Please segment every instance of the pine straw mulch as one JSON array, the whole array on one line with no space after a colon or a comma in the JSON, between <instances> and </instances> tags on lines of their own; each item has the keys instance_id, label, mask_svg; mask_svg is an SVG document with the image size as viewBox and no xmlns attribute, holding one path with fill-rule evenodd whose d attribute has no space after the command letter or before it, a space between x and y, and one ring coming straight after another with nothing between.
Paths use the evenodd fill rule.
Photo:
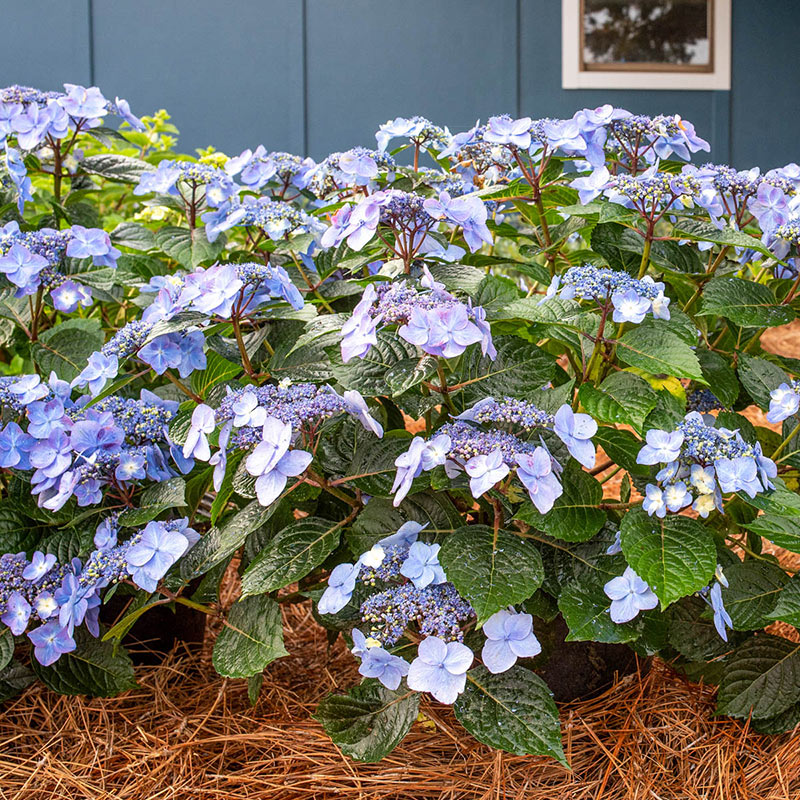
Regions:
<instances>
[{"instance_id":1,"label":"pine straw mulch","mask_svg":"<svg viewBox=\"0 0 800 800\"><path fill-rule=\"evenodd\" d=\"M358 681L355 663L341 641L331 649L306 604L285 611L286 643L291 655L269 665L256 707L249 706L245 682L219 679L210 662L211 630L201 656L177 648L158 666L137 667L139 690L106 700L58 696L35 684L0 710L0 800L178 800L391 800L780 800L800 799L800 731L772 738L754 733L746 722L714 717L714 688L691 683L657 659L648 670L624 678L598 698L561 705L563 739L572 773L546 758L497 753L470 739L448 709L423 701L420 718L398 748L380 764L364 765L344 758L311 716L319 700L332 688L346 689ZM766 350L800 357L800 322L768 331L761 340ZM797 640L797 632L778 622L780 634ZM752 408L747 415L764 425L761 412ZM800 556L780 555L797 569Z\"/></svg>"},{"instance_id":2,"label":"pine straw mulch","mask_svg":"<svg viewBox=\"0 0 800 800\"><path fill-rule=\"evenodd\" d=\"M380 764L360 764L343 757L310 714L329 687L346 688L358 680L354 663L341 642L329 649L324 631L314 622L307 604L286 611L286 639L291 655L269 665L257 706L249 707L245 682L220 679L213 671L207 649L194 657L184 649L174 650L160 666L137 668L138 690L107 700L57 696L36 684L5 707L0 721L0 799L39 800L68 797L77 800L313 800L332 798L367 800L391 798L466 800L520 798L539 800L793 800L800 797L800 732L774 737L756 735L746 723L714 717L714 690L685 680L665 664L656 660L649 671L629 676L595 699L561 706L565 750L574 770L570 773L548 758L498 754L468 737L448 709L423 702L422 714L403 743Z\"/></svg>"}]
</instances>

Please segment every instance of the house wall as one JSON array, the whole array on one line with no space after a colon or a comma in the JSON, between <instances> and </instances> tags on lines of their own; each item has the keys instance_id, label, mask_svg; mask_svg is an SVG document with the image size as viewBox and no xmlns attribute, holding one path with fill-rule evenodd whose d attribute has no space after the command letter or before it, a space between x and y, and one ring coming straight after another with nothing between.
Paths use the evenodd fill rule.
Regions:
<instances>
[{"instance_id":1,"label":"house wall","mask_svg":"<svg viewBox=\"0 0 800 800\"><path fill-rule=\"evenodd\" d=\"M797 46L800 29L800 4L795 0L732 0L732 91L650 91L562 90L561 85L561 2L555 0L105 0L28 0L3 6L4 47L0 48L0 83L58 89L63 81L98 85L108 96L126 97L137 114L167 108L180 130L183 150L213 144L231 154L256 145L319 156L358 144L371 145L377 125L390 117L423 114L457 132L494 113L535 116L570 116L577 108L610 102L640 113L678 113L694 122L699 133L711 142L713 160L746 167L756 164L768 169L800 158L796 132L800 108L800 87Z\"/></svg>"}]
</instances>

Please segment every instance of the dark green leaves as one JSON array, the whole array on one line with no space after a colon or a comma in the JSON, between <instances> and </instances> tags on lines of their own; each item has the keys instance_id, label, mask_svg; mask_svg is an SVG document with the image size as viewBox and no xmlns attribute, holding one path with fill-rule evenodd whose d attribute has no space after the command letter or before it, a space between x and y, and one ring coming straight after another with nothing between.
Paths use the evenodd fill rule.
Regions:
<instances>
[{"instance_id":1,"label":"dark green leaves","mask_svg":"<svg viewBox=\"0 0 800 800\"><path fill-rule=\"evenodd\" d=\"M332 364L334 377L345 389L356 390L365 395L388 395L393 393L392 385L388 384L388 373L400 363L412 358L417 358L417 349L393 332L386 329L378 333L376 343L363 358L353 358L346 364L342 362L339 346L333 346L328 349Z\"/></svg>"},{"instance_id":2,"label":"dark green leaves","mask_svg":"<svg viewBox=\"0 0 800 800\"><path fill-rule=\"evenodd\" d=\"M786 373L778 366L763 358L751 356L745 353L740 353L738 364L738 372L739 378L746 391L757 405L765 410L769 408L770 400L770 392L788 380Z\"/></svg>"},{"instance_id":3,"label":"dark green leaves","mask_svg":"<svg viewBox=\"0 0 800 800\"><path fill-rule=\"evenodd\" d=\"M604 592L602 579L589 575L566 583L558 599L558 606L569 629L567 641L593 641L609 643L620 643L632 641L639 637L641 630L641 620L620 624L614 623L609 616L610 601Z\"/></svg>"},{"instance_id":4,"label":"dark green leaves","mask_svg":"<svg viewBox=\"0 0 800 800\"><path fill-rule=\"evenodd\" d=\"M775 563L750 559L744 562L735 563L725 568L725 573L729 586L722 589L722 597L725 607L731 617L734 630L754 630L762 628L769 623L769 616L775 607L782 589L787 580L786 574Z\"/></svg>"},{"instance_id":5,"label":"dark green leaves","mask_svg":"<svg viewBox=\"0 0 800 800\"><path fill-rule=\"evenodd\" d=\"M214 261L224 249L225 240L224 236L220 236L213 244L208 241L204 228L196 228L191 231L186 228L171 226L165 226L157 231L155 235L156 245L166 254L188 269L193 269L200 264Z\"/></svg>"},{"instance_id":6,"label":"dark green leaves","mask_svg":"<svg viewBox=\"0 0 800 800\"><path fill-rule=\"evenodd\" d=\"M543 582L543 569L540 555L531 543L506 531L498 531L496 541L492 529L486 526L475 526L464 527L446 538L439 553L439 559L449 581L453 583L460 594L469 600L477 615L479 623L485 622L492 614L508 605L520 602L530 597Z\"/></svg>"},{"instance_id":7,"label":"dark green leaves","mask_svg":"<svg viewBox=\"0 0 800 800\"><path fill-rule=\"evenodd\" d=\"M456 717L466 730L484 744L519 755L529 754L551 756L564 766L568 766L562 747L558 712L550 690L539 676L517 664L502 674L494 675L481 665L467 672L467 686L454 705Z\"/></svg>"},{"instance_id":8,"label":"dark green leaves","mask_svg":"<svg viewBox=\"0 0 800 800\"><path fill-rule=\"evenodd\" d=\"M594 536L606 521L606 513L597 507L602 498L602 488L596 479L583 470L572 461L565 470L561 478L563 493L555 502L553 508L546 514L540 514L532 504L527 501L518 514L518 518L540 530L565 541L576 542L586 541Z\"/></svg>"},{"instance_id":9,"label":"dark green leaves","mask_svg":"<svg viewBox=\"0 0 800 800\"><path fill-rule=\"evenodd\" d=\"M754 718L772 717L787 709L800 699L800 645L782 638L766 634L759 634L746 641L729 657L719 691L717 701L718 712L746 719L751 713Z\"/></svg>"},{"instance_id":10,"label":"dark green leaves","mask_svg":"<svg viewBox=\"0 0 800 800\"><path fill-rule=\"evenodd\" d=\"M504 396L523 397L539 389L555 377L556 363L551 356L534 344L512 336L501 336L494 340L498 355L494 361L481 355L479 347L473 347L464 354L459 382L467 384L458 395L458 401L466 408L485 396Z\"/></svg>"},{"instance_id":11,"label":"dark green leaves","mask_svg":"<svg viewBox=\"0 0 800 800\"><path fill-rule=\"evenodd\" d=\"M369 763L379 761L396 747L409 731L418 714L419 694L404 690L394 691L387 689L375 681L367 681L353 688L345 695L330 695L321 701L314 715L334 742L346 756Z\"/></svg>"},{"instance_id":12,"label":"dark green leaves","mask_svg":"<svg viewBox=\"0 0 800 800\"><path fill-rule=\"evenodd\" d=\"M152 165L142 160L128 156L110 153L105 153L99 155L89 156L80 160L80 169L84 172L112 180L129 183L137 183L143 173L153 169Z\"/></svg>"},{"instance_id":13,"label":"dark green leaves","mask_svg":"<svg viewBox=\"0 0 800 800\"><path fill-rule=\"evenodd\" d=\"M43 375L47 375L54 370L62 380L72 381L85 366L90 355L102 347L104 340L102 329L98 320L77 318L66 321L43 332L31 346L32 355Z\"/></svg>"},{"instance_id":14,"label":"dark green leaves","mask_svg":"<svg viewBox=\"0 0 800 800\"><path fill-rule=\"evenodd\" d=\"M620 360L629 365L643 370L651 374L663 374L681 378L689 378L705 383L696 354L686 342L668 328L654 325L643 327L636 327L624 334L617 346L617 354Z\"/></svg>"},{"instance_id":15,"label":"dark green leaves","mask_svg":"<svg viewBox=\"0 0 800 800\"><path fill-rule=\"evenodd\" d=\"M697 355L705 381L715 395L725 407L732 407L738 397L740 389L735 373L726 360L722 356L715 352L707 350L697 350Z\"/></svg>"},{"instance_id":16,"label":"dark green leaves","mask_svg":"<svg viewBox=\"0 0 800 800\"><path fill-rule=\"evenodd\" d=\"M662 519L648 515L640 508L633 508L623 517L620 528L622 548L627 561L636 573L649 584L661 602L663 608L678 599L699 590L708 584L715 571L717 560L716 549L711 531L696 520L684 516L668 515Z\"/></svg>"},{"instance_id":17,"label":"dark green leaves","mask_svg":"<svg viewBox=\"0 0 800 800\"><path fill-rule=\"evenodd\" d=\"M84 628L75 628L74 635L77 646L75 651L62 655L57 662L47 668L42 666L32 658L32 666L36 674L49 688L58 693L72 695L87 695L99 697L110 697L128 689L136 688L132 663L126 651L122 647L115 648L112 643L96 639Z\"/></svg>"},{"instance_id":18,"label":"dark green leaves","mask_svg":"<svg viewBox=\"0 0 800 800\"><path fill-rule=\"evenodd\" d=\"M645 418L656 407L658 395L648 382L639 376L629 372L621 371L612 373L597 388L588 383L582 384L579 391L580 400L586 411L597 420L603 422L629 424L641 433Z\"/></svg>"},{"instance_id":19,"label":"dark green leaves","mask_svg":"<svg viewBox=\"0 0 800 800\"><path fill-rule=\"evenodd\" d=\"M691 219L679 221L672 234L688 240L710 242L726 246L741 247L758 251L768 256L772 255L759 239L742 232L726 228L719 229L707 222Z\"/></svg>"},{"instance_id":20,"label":"dark green leaves","mask_svg":"<svg viewBox=\"0 0 800 800\"><path fill-rule=\"evenodd\" d=\"M767 539L777 546L796 553L800 553L800 517L786 517L768 513L759 516L750 522L742 524L749 531Z\"/></svg>"},{"instance_id":21,"label":"dark green leaves","mask_svg":"<svg viewBox=\"0 0 800 800\"><path fill-rule=\"evenodd\" d=\"M767 327L783 325L792 321L796 315L789 307L779 305L773 292L765 285L734 277L720 277L711 279L704 288L701 309L697 315L720 315L742 327Z\"/></svg>"},{"instance_id":22,"label":"dark green leaves","mask_svg":"<svg viewBox=\"0 0 800 800\"><path fill-rule=\"evenodd\" d=\"M215 643L213 653L213 665L220 675L236 678L246 678L261 672L272 661L288 654L284 646L281 614L278 603L266 596L245 597L231 607L226 622Z\"/></svg>"},{"instance_id":23,"label":"dark green leaves","mask_svg":"<svg viewBox=\"0 0 800 800\"><path fill-rule=\"evenodd\" d=\"M242 578L242 596L256 595L279 589L305 576L315 567L322 563L338 544L340 537L341 524L313 517L307 517L296 521L280 531L249 565Z\"/></svg>"}]
</instances>

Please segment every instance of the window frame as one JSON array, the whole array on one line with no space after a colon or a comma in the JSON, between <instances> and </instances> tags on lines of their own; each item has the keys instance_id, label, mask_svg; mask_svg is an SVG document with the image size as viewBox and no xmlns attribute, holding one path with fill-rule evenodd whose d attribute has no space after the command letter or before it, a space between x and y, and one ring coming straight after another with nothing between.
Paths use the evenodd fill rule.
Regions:
<instances>
[{"instance_id":1,"label":"window frame","mask_svg":"<svg viewBox=\"0 0 800 800\"><path fill-rule=\"evenodd\" d=\"M562 89L628 89L667 90L729 90L731 66L731 0L710 0L711 9L710 48L710 69L704 66L699 68L690 65L636 64L622 68L611 66L594 66L586 70L583 63L583 0L562 0Z\"/></svg>"}]
</instances>

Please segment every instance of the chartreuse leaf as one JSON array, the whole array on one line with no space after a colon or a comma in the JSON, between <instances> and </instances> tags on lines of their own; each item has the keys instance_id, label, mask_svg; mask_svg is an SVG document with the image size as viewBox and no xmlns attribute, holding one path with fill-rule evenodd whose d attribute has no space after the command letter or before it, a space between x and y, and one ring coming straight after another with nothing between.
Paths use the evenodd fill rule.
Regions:
<instances>
[{"instance_id":1,"label":"chartreuse leaf","mask_svg":"<svg viewBox=\"0 0 800 800\"><path fill-rule=\"evenodd\" d=\"M656 406L658 399L656 391L642 377L626 371L611 373L597 388L588 383L582 384L579 391L579 398L586 411L597 420L603 422L628 424L641 433L645 418Z\"/></svg>"},{"instance_id":2,"label":"chartreuse leaf","mask_svg":"<svg viewBox=\"0 0 800 800\"><path fill-rule=\"evenodd\" d=\"M770 404L770 392L789 379L786 373L778 366L762 358L751 356L745 353L739 353L738 372L739 378L746 391L757 405L763 409L768 409Z\"/></svg>"},{"instance_id":3,"label":"chartreuse leaf","mask_svg":"<svg viewBox=\"0 0 800 800\"><path fill-rule=\"evenodd\" d=\"M617 344L617 354L620 360L627 364L655 375L664 374L679 378L689 378L702 383L706 382L696 355L692 348L676 334L666 327L660 328L654 325L646 327L635 327L623 335Z\"/></svg>"},{"instance_id":4,"label":"chartreuse leaf","mask_svg":"<svg viewBox=\"0 0 800 800\"><path fill-rule=\"evenodd\" d=\"M648 583L658 597L663 608L681 597L691 594L708 585L716 569L717 559L715 543L710 530L696 520L684 516L668 515L661 519L648 515L640 508L633 508L623 518L620 526L622 550L627 562L640 577Z\"/></svg>"},{"instance_id":5,"label":"chartreuse leaf","mask_svg":"<svg viewBox=\"0 0 800 800\"><path fill-rule=\"evenodd\" d=\"M786 574L777 564L767 561L751 559L745 562L735 563L725 568L725 575L729 585L722 588L722 599L732 621L732 627L736 630L756 630L762 628L769 623L769 616L774 609L788 579Z\"/></svg>"},{"instance_id":6,"label":"chartreuse leaf","mask_svg":"<svg viewBox=\"0 0 800 800\"><path fill-rule=\"evenodd\" d=\"M592 538L600 529L606 521L606 513L596 506L602 501L602 487L596 479L583 470L575 462L570 462L561 477L563 493L555 502L552 509L545 514L540 514L531 502L526 502L517 514L517 518L554 537L571 542L581 542Z\"/></svg>"},{"instance_id":7,"label":"chartreuse leaf","mask_svg":"<svg viewBox=\"0 0 800 800\"><path fill-rule=\"evenodd\" d=\"M346 695L329 695L320 702L314 716L322 725L328 735L344 754L357 760L370 763L379 761L394 749L409 731L418 714L419 704L419 694L402 689L395 691L386 688L375 681L369 680L351 689Z\"/></svg>"},{"instance_id":8,"label":"chartreuse leaf","mask_svg":"<svg viewBox=\"0 0 800 800\"><path fill-rule=\"evenodd\" d=\"M765 285L734 277L727 276L712 278L704 287L701 306L698 316L715 315L722 316L738 325L745 327L767 327L785 325L795 318L795 312L787 306L779 304L772 290Z\"/></svg>"},{"instance_id":9,"label":"chartreuse leaf","mask_svg":"<svg viewBox=\"0 0 800 800\"><path fill-rule=\"evenodd\" d=\"M486 525L472 525L454 532L445 539L439 553L439 560L449 581L453 583L460 594L469 600L481 624L496 612L510 604L518 603L530 597L542 583L544 575L541 557L533 544L507 531L499 530L495 538L494 531Z\"/></svg>"},{"instance_id":10,"label":"chartreuse leaf","mask_svg":"<svg viewBox=\"0 0 800 800\"><path fill-rule=\"evenodd\" d=\"M242 577L242 596L257 595L276 590L303 577L320 564L338 546L342 524L314 517L306 517L296 521L280 531L256 557L247 568Z\"/></svg>"},{"instance_id":11,"label":"chartreuse leaf","mask_svg":"<svg viewBox=\"0 0 800 800\"><path fill-rule=\"evenodd\" d=\"M83 627L75 628L74 636L77 646L73 652L62 655L53 665L46 667L39 664L35 659L30 660L37 676L49 688L57 693L71 695L87 695L99 697L110 697L129 689L136 688L133 665L127 652L121 647L115 647L112 643L95 638Z\"/></svg>"},{"instance_id":12,"label":"chartreuse leaf","mask_svg":"<svg viewBox=\"0 0 800 800\"><path fill-rule=\"evenodd\" d=\"M42 374L47 375L52 371L56 372L62 380L72 381L86 365L90 355L102 347L104 339L99 320L77 318L66 321L43 332L31 346L32 357L39 367Z\"/></svg>"},{"instance_id":13,"label":"chartreuse leaf","mask_svg":"<svg viewBox=\"0 0 800 800\"><path fill-rule=\"evenodd\" d=\"M717 712L744 719L751 715L755 718L768 718L779 714L800 700L800 645L783 638L767 634L757 634L739 646L727 660L717 698Z\"/></svg>"},{"instance_id":14,"label":"chartreuse leaf","mask_svg":"<svg viewBox=\"0 0 800 800\"><path fill-rule=\"evenodd\" d=\"M503 673L494 675L481 665L467 672L467 686L454 705L455 716L464 728L478 740L492 747L519 755L548 755L568 767L562 746L558 710L548 686L538 675L518 664Z\"/></svg>"},{"instance_id":15,"label":"chartreuse leaf","mask_svg":"<svg viewBox=\"0 0 800 800\"><path fill-rule=\"evenodd\" d=\"M177 261L186 268L193 269L202 263L214 261L224 249L225 239L223 234L213 243L209 242L206 235L205 228L200 227L193 230L174 226L166 226L159 229L155 234L155 243L164 253Z\"/></svg>"},{"instance_id":16,"label":"chartreuse leaf","mask_svg":"<svg viewBox=\"0 0 800 800\"><path fill-rule=\"evenodd\" d=\"M603 589L604 582L597 577L586 574L567 583L563 588L558 599L558 606L569 629L566 641L592 641L608 643L622 643L636 640L641 634L642 623L640 619L622 624L614 623L609 616L610 601Z\"/></svg>"},{"instance_id":17,"label":"chartreuse leaf","mask_svg":"<svg viewBox=\"0 0 800 800\"><path fill-rule=\"evenodd\" d=\"M215 641L212 658L214 667L221 676L236 678L246 678L262 672L269 663L288 654L284 646L281 614L278 602L265 595L243 598L231 607L223 629Z\"/></svg>"}]
</instances>

